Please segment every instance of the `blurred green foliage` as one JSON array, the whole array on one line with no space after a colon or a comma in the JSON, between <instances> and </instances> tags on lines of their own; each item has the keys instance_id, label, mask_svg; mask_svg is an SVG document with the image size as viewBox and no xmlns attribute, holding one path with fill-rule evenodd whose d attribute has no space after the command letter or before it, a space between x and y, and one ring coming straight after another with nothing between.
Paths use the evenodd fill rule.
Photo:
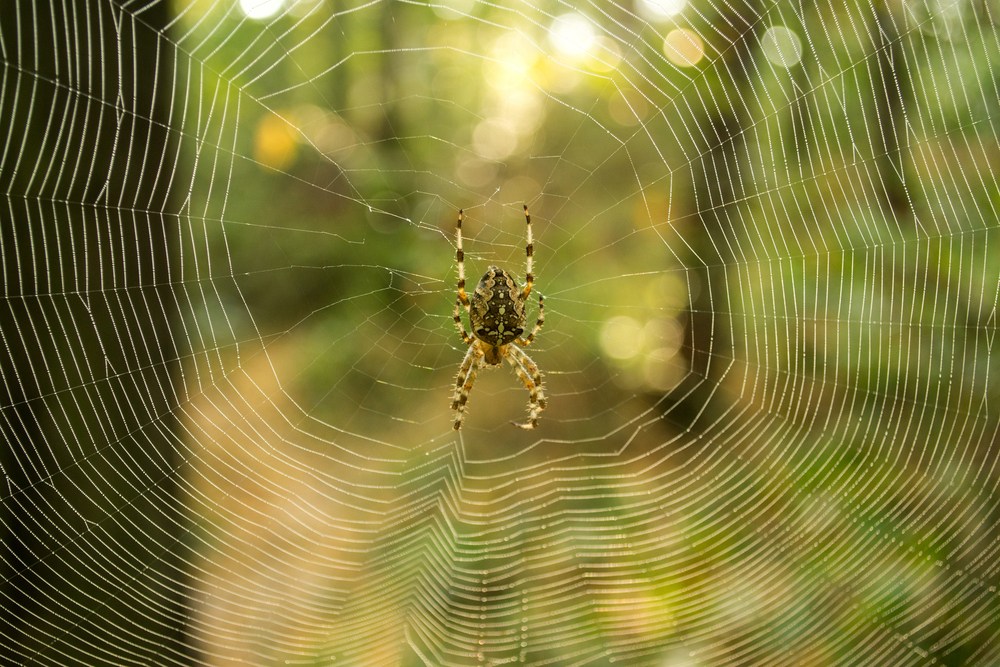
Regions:
<instances>
[{"instance_id":1,"label":"blurred green foliage","mask_svg":"<svg viewBox=\"0 0 1000 667\"><path fill-rule=\"evenodd\" d=\"M205 233L212 265L187 262L185 280L210 283L221 305L207 318L238 341L296 348L296 361L275 371L309 417L448 463L435 442L448 427L451 384L464 350L453 327L455 216L464 207L470 283L490 264L523 266L522 201L532 206L538 287L546 295L547 321L532 356L546 374L551 407L543 413L545 446L526 450L523 468L565 459L572 470L628 447L630 482L663 499L654 517L630 518L636 490L594 468L586 494L579 475L549 471L534 495L567 474L572 481L541 529L538 512L523 520L542 534L561 524L573 545L561 557L526 565L541 578L570 564L586 573L648 565L635 577L654 591L630 639L681 637L696 644L712 624L726 623L734 652L741 641L757 641L754 663L791 655L816 665L849 662L858 628L890 623L900 635L934 621L921 646L983 646L999 627L993 601L973 634L950 636L945 600L928 601L924 589L942 584L941 562L964 568L971 557L948 549L963 530L936 513L941 494L957 480L963 489L958 515L977 517L978 541L995 537L984 494L996 483L995 472L980 472L996 420L998 368L992 355L1000 265L994 237L997 220L997 27L986 5L959 2L960 12L911 3L707 4L663 23L648 22L617 4L578 8L596 30L585 52L573 54L552 41L565 7L469 4L468 14L417 3L323 1L257 22L224 4L199 0L179 6L181 48L204 68L175 124L219 148L210 160L193 157L191 257ZM527 397L513 376L481 378L472 393L463 450L470 460L501 457L535 441L506 427ZM447 545L418 529L408 551L372 557L366 574L410 562L414 552L460 554L465 537L475 544L464 562L487 557L466 527ZM593 533L570 526L574 510L589 518L609 516L625 547L611 555L587 545ZM594 651L621 616L591 606L577 618L578 648ZM674 28L691 31L704 55L690 66L677 65L662 45ZM793 33L777 56L762 47L775 25ZM348 618L359 619L386 603L360 595ZM807 640L826 624L843 640L824 647ZM520 536L521 546L495 558L513 564L538 543ZM740 575L742 568L779 582L768 591ZM410 467L406 485L428 483L424 467ZM666 570L650 565L669 547L675 555ZM555 645L538 648L532 659L561 655ZM484 531L513 532L502 516ZM693 589L705 595L699 607L684 606ZM444 607L460 606L461 593L450 589ZM672 483L684 488L683 502L664 490ZM769 626L772 643L754 634Z\"/></svg>"}]
</instances>

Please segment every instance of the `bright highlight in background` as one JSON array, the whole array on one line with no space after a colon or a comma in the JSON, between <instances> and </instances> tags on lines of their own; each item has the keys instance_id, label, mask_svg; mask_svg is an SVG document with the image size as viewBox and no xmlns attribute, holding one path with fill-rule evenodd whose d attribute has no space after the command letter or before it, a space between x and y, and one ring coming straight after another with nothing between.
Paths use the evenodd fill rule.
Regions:
<instances>
[{"instance_id":1,"label":"bright highlight in background","mask_svg":"<svg viewBox=\"0 0 1000 667\"><path fill-rule=\"evenodd\" d=\"M640 13L650 20L660 20L672 17L680 13L686 6L686 0L642 0L639 4Z\"/></svg>"},{"instance_id":2,"label":"bright highlight in background","mask_svg":"<svg viewBox=\"0 0 1000 667\"><path fill-rule=\"evenodd\" d=\"M593 26L585 17L578 13L568 13L560 16L553 22L550 34L550 40L557 49L569 55L579 55L587 51L593 42L595 37Z\"/></svg>"},{"instance_id":3,"label":"bright highlight in background","mask_svg":"<svg viewBox=\"0 0 1000 667\"><path fill-rule=\"evenodd\" d=\"M794 32L782 26L774 26L766 31L761 41L762 50L769 61L778 66L789 68L797 64L801 59L802 48L800 39Z\"/></svg>"},{"instance_id":4,"label":"bright highlight in background","mask_svg":"<svg viewBox=\"0 0 1000 667\"><path fill-rule=\"evenodd\" d=\"M606 354L618 360L630 359L640 352L643 344L643 329L641 324L634 319L626 316L619 316L611 319L605 323L601 333L601 344Z\"/></svg>"},{"instance_id":5,"label":"bright highlight in background","mask_svg":"<svg viewBox=\"0 0 1000 667\"><path fill-rule=\"evenodd\" d=\"M704 56L704 45L701 39L695 32L684 29L677 29L670 32L665 39L664 46L664 54L674 64L680 67L690 67L696 65Z\"/></svg>"},{"instance_id":6,"label":"bright highlight in background","mask_svg":"<svg viewBox=\"0 0 1000 667\"><path fill-rule=\"evenodd\" d=\"M259 20L270 18L282 10L283 0L240 0L240 8L248 18Z\"/></svg>"}]
</instances>

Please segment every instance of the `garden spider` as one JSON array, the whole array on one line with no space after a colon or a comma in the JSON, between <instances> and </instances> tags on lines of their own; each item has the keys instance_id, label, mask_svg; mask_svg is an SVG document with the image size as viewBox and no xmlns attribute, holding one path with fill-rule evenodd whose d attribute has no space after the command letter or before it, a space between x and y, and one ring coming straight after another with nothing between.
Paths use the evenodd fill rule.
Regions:
<instances>
[{"instance_id":1,"label":"garden spider","mask_svg":"<svg viewBox=\"0 0 1000 667\"><path fill-rule=\"evenodd\" d=\"M455 430L461 429L467 400L477 372L486 364L499 367L505 357L512 367L530 393L527 423L511 423L527 430L537 427L538 415L547 406L540 373L535 363L517 345L528 346L544 323L543 296L539 295L539 314L537 322L527 338L521 339L526 320L526 300L533 286L532 263L533 247L530 215L525 204L524 209L527 231L526 254L527 258L526 285L520 291L511 275L495 266L490 266L469 298L465 290L464 257L462 242L462 228L463 210L459 211L457 226L457 240L458 294L453 317L464 342L469 347L458 373L452 407L457 413L454 425ZM474 337L466 332L460 316L460 307L464 307L470 318L470 324Z\"/></svg>"}]
</instances>

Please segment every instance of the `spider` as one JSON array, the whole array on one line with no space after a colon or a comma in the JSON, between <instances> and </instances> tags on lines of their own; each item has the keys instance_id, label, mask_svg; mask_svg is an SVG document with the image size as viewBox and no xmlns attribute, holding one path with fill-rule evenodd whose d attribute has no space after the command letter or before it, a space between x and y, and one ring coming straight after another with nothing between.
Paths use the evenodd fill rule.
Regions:
<instances>
[{"instance_id":1,"label":"spider","mask_svg":"<svg viewBox=\"0 0 1000 667\"><path fill-rule=\"evenodd\" d=\"M526 204L524 210L527 231L526 260L526 282L523 290L519 290L512 276L496 266L490 266L479 282L470 298L465 290L464 255L462 241L462 227L463 211L459 211L457 225L457 243L458 291L454 315L454 319L464 342L469 347L458 373L452 407L457 412L454 425L455 430L461 429L467 400L477 373L486 364L499 367L505 357L529 391L528 420L524 423L510 422L524 430L537 427L538 415L547 406L540 373L535 363L517 345L528 346L544 323L543 296L539 295L539 316L534 328L526 338L520 338L526 324L526 300L533 287L532 263L533 247L531 221ZM461 306L468 313L473 336L466 333L460 314Z\"/></svg>"}]
</instances>

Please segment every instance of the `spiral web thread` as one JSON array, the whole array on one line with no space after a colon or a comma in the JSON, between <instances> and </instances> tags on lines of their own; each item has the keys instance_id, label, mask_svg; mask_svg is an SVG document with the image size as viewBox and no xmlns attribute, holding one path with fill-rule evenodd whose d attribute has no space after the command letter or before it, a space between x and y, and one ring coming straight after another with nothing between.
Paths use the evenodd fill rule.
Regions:
<instances>
[{"instance_id":1,"label":"spiral web thread","mask_svg":"<svg viewBox=\"0 0 1000 667\"><path fill-rule=\"evenodd\" d=\"M0 651L11 664L636 665L996 665L1000 659L997 360L993 357L999 295L1000 11L992 1L911 0L871 4L791 2L486 3L350 2L52 2L8 2L0 11L0 185L2 200L3 459ZM528 394L510 369L480 374L462 431L452 432L451 387L466 349L454 327L456 216L462 207L469 286L494 263L524 279L524 203L532 207L536 290L545 296L546 324L527 351L543 372L548 404L535 431L517 430Z\"/></svg>"}]
</instances>

